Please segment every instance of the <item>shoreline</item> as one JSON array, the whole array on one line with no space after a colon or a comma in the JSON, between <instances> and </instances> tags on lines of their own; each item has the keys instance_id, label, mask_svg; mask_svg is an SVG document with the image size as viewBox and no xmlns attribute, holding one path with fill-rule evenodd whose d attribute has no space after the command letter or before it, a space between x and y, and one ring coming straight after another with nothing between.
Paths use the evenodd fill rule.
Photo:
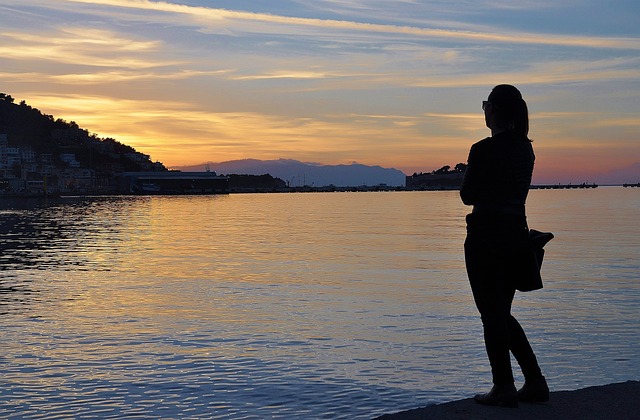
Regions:
<instances>
[{"instance_id":1,"label":"shoreline","mask_svg":"<svg viewBox=\"0 0 640 420\"><path fill-rule=\"evenodd\" d=\"M551 392L549 402L540 404L520 403L518 408L509 408L486 406L478 404L471 398L414 409L393 414L386 414L375 418L374 420L430 420L434 419L461 420L518 420L522 419L541 420L562 420L614 419L619 420L640 418L640 381L628 381L626 382L590 387L572 391L561 391Z\"/></svg>"},{"instance_id":2,"label":"shoreline","mask_svg":"<svg viewBox=\"0 0 640 420\"><path fill-rule=\"evenodd\" d=\"M169 196L211 196L241 194L278 194L301 193L337 193L374 192L427 192L450 191L459 191L460 186L440 186L418 187L376 185L371 186L364 185L345 187L328 186L318 187L313 186L276 188L233 188L222 191L205 191L169 192L165 191L151 192L140 192L136 193L113 190L85 190L71 191L29 192L0 192L0 198L13 199L50 199L84 197L108 197ZM529 190L568 189L595 189L600 186L596 184L557 184L555 185L531 185ZM636 184L606 184L602 187L618 187L631 188L640 187L640 183Z\"/></svg>"}]
</instances>

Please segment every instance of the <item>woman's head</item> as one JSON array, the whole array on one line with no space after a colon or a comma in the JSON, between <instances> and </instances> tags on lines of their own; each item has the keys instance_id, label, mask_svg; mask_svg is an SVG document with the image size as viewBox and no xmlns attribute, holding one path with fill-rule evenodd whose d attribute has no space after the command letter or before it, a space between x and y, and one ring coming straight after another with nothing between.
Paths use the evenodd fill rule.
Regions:
<instances>
[{"instance_id":1,"label":"woman's head","mask_svg":"<svg viewBox=\"0 0 640 420\"><path fill-rule=\"evenodd\" d=\"M486 109L487 125L491 124L490 128L502 130L513 130L526 137L528 136L529 127L528 110L526 103L523 99L519 90L513 86L504 84L494 87L488 98L490 105L490 110Z\"/></svg>"}]
</instances>

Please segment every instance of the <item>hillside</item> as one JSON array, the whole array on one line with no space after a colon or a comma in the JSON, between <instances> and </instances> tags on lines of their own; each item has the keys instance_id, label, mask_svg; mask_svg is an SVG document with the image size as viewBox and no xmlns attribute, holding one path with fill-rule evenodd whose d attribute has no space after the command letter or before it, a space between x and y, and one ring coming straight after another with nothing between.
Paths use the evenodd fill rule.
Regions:
<instances>
[{"instance_id":1,"label":"hillside","mask_svg":"<svg viewBox=\"0 0 640 420\"><path fill-rule=\"evenodd\" d=\"M125 171L154 170L166 170L162 164L151 162L150 157L138 152L132 147L121 143L111 138L100 138L95 134L91 134L73 121L69 122L44 113L22 101L18 105L10 95L0 93L0 134L7 134L7 145L14 148L29 149L37 155L51 154L55 166L65 166L63 161L58 158L60 154L74 154L81 168L98 168L105 165L112 166L120 166Z\"/></svg>"},{"instance_id":2,"label":"hillside","mask_svg":"<svg viewBox=\"0 0 640 420\"><path fill-rule=\"evenodd\" d=\"M71 192L76 191L109 192L114 190L118 175L124 172L153 171L168 171L162 163L151 161L149 156L138 152L130 146L121 143L111 138L100 138L95 134L91 134L74 122L70 122L45 114L22 101L18 105L10 95L0 93L0 193L19 193L23 194L59 191Z\"/></svg>"}]
</instances>

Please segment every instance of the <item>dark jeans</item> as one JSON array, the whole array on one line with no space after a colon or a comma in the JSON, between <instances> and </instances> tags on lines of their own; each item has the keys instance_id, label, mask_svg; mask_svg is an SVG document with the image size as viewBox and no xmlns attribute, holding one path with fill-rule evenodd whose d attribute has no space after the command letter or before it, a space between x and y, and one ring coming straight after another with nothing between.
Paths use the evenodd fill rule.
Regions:
<instances>
[{"instance_id":1,"label":"dark jeans","mask_svg":"<svg viewBox=\"0 0 640 420\"><path fill-rule=\"evenodd\" d=\"M468 232L464 247L467 272L476 305L480 313L483 325L486 350L491 366L494 384L506 384L514 382L509 352L513 353L527 380L542 376L536 357L522 328L518 322L511 314L511 307L515 292L515 279L521 271L522 251L528 237L525 219L510 223L505 223L504 219L494 223L482 223L478 227L468 223Z\"/></svg>"}]
</instances>

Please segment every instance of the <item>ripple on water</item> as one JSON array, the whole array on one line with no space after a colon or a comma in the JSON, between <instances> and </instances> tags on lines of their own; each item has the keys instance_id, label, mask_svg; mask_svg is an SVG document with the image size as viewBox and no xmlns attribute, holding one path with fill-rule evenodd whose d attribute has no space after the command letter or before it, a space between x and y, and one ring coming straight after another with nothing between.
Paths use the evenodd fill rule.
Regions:
<instances>
[{"instance_id":1,"label":"ripple on water","mask_svg":"<svg viewBox=\"0 0 640 420\"><path fill-rule=\"evenodd\" d=\"M76 201L3 213L0 223L0 338L4 344L0 362L0 418L195 418L238 419L290 418L369 419L376 415L466 397L490 383L479 318L473 305L461 254L465 209L454 192L407 194L235 195L226 197L112 198ZM544 265L545 289L535 293L518 295L513 309L532 340L545 374L554 389L567 389L638 378L638 328L638 226L627 222L637 217L637 202L628 197L611 200L607 189L579 193L594 212L562 216L575 204L549 190L532 192L531 220L557 234ZM617 208L604 224L586 223L598 213L598 198Z\"/></svg>"}]
</instances>

